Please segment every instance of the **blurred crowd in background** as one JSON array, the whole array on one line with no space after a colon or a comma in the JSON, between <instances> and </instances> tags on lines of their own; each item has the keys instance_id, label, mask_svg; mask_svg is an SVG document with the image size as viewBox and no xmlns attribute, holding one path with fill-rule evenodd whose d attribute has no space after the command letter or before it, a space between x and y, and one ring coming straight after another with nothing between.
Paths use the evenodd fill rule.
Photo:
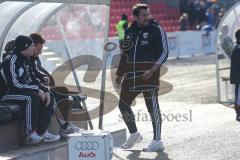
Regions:
<instances>
[{"instance_id":1,"label":"blurred crowd in background","mask_svg":"<svg viewBox=\"0 0 240 160\"><path fill-rule=\"evenodd\" d=\"M181 31L190 30L198 30L202 29L203 30L208 29L206 30L211 30L215 29L223 16L225 11L224 7L216 0L180 0L180 1L179 5L181 17L179 18L180 28Z\"/></svg>"}]
</instances>

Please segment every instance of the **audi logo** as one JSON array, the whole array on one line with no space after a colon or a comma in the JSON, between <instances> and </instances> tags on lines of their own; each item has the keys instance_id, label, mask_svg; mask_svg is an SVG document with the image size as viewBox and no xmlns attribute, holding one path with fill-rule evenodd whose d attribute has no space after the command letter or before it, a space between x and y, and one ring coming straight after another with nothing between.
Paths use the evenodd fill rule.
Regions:
<instances>
[{"instance_id":1,"label":"audi logo","mask_svg":"<svg viewBox=\"0 0 240 160\"><path fill-rule=\"evenodd\" d=\"M78 150L97 150L99 147L99 143L95 141L84 141L82 142L78 142L75 144L75 148Z\"/></svg>"}]
</instances>

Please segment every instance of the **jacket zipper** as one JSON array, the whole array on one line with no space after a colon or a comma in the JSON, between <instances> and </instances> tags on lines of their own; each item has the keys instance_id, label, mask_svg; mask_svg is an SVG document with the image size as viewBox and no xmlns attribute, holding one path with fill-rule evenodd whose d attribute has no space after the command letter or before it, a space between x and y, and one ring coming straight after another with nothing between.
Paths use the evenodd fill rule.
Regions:
<instances>
[{"instance_id":1,"label":"jacket zipper","mask_svg":"<svg viewBox=\"0 0 240 160\"><path fill-rule=\"evenodd\" d=\"M133 63L134 67L133 65L134 69L134 89L136 85L136 79L135 81L136 73L136 68L135 64L136 58L136 52L138 40L139 38L140 33L141 35L141 29L137 37L135 45L134 56L134 63L133 61L134 65Z\"/></svg>"}]
</instances>

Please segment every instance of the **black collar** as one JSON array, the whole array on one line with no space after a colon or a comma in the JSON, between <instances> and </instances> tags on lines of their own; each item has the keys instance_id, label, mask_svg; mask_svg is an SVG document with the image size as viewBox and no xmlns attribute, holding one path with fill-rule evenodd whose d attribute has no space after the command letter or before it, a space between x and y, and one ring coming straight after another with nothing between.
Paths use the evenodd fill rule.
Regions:
<instances>
[{"instance_id":1,"label":"black collar","mask_svg":"<svg viewBox=\"0 0 240 160\"><path fill-rule=\"evenodd\" d=\"M40 59L39 58L39 57L30 56L30 59L35 61L36 60Z\"/></svg>"},{"instance_id":2,"label":"black collar","mask_svg":"<svg viewBox=\"0 0 240 160\"><path fill-rule=\"evenodd\" d=\"M29 57L26 56L20 52L16 50L15 51L14 49L13 54L16 54L18 58L24 61L29 61Z\"/></svg>"},{"instance_id":3,"label":"black collar","mask_svg":"<svg viewBox=\"0 0 240 160\"><path fill-rule=\"evenodd\" d=\"M147 26L140 27L136 21L133 21L131 27L140 29L144 29L143 30L148 28L152 25L158 25L159 27L160 23L156 20L154 19L150 19L150 20Z\"/></svg>"}]
</instances>

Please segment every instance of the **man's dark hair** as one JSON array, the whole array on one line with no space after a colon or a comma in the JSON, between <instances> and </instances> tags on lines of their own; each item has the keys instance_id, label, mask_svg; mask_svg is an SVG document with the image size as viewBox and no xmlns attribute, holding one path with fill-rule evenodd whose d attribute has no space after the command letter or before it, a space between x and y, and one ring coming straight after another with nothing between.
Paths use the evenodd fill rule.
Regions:
<instances>
[{"instance_id":1,"label":"man's dark hair","mask_svg":"<svg viewBox=\"0 0 240 160\"><path fill-rule=\"evenodd\" d=\"M5 51L5 53L3 53L2 57L2 61L3 60L8 57L12 55L12 51L14 50L15 46L15 40L12 40L8 42L7 43L4 49Z\"/></svg>"},{"instance_id":2,"label":"man's dark hair","mask_svg":"<svg viewBox=\"0 0 240 160\"><path fill-rule=\"evenodd\" d=\"M121 19L124 20L128 20L128 16L125 14L123 14Z\"/></svg>"},{"instance_id":3,"label":"man's dark hair","mask_svg":"<svg viewBox=\"0 0 240 160\"><path fill-rule=\"evenodd\" d=\"M8 42L7 43L4 49L6 53L7 52L10 52L14 50L15 46L15 40L12 40Z\"/></svg>"},{"instance_id":4,"label":"man's dark hair","mask_svg":"<svg viewBox=\"0 0 240 160\"><path fill-rule=\"evenodd\" d=\"M141 8L142 9L144 9L145 10L149 8L150 7L146 4L139 3L134 6L133 7L132 11L133 9L133 16L139 16Z\"/></svg>"},{"instance_id":5,"label":"man's dark hair","mask_svg":"<svg viewBox=\"0 0 240 160\"><path fill-rule=\"evenodd\" d=\"M38 33L32 33L32 35L31 33L29 37L31 37L34 43L35 44L39 44L37 43L44 44L45 42L45 41L43 37Z\"/></svg>"}]
</instances>

